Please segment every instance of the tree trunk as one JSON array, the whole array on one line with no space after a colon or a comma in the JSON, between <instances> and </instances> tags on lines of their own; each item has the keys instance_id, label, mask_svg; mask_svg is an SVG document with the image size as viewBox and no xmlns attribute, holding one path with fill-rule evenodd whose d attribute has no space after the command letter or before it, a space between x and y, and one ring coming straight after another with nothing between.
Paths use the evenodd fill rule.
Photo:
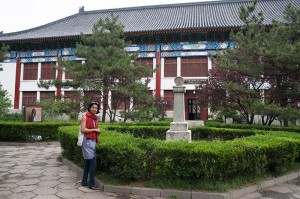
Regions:
<instances>
[{"instance_id":1,"label":"tree trunk","mask_svg":"<svg viewBox=\"0 0 300 199\"><path fill-rule=\"evenodd\" d=\"M102 118L102 122L105 122L106 114L106 112L108 104L108 90L105 88L103 92L104 96L103 97L103 105Z\"/></svg>"}]
</instances>

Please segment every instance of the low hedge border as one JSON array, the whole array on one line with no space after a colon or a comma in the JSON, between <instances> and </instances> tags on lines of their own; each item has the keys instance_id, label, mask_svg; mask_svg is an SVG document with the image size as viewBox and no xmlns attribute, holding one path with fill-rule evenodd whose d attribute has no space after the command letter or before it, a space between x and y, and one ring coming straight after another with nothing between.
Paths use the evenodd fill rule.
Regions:
<instances>
[{"instance_id":1,"label":"low hedge border","mask_svg":"<svg viewBox=\"0 0 300 199\"><path fill-rule=\"evenodd\" d=\"M284 131L295 132L300 133L300 126L268 126L252 124L253 125L247 124L225 124L220 122L214 121L206 121L205 124L205 126L209 127L222 128L241 129L251 129L269 131Z\"/></svg>"},{"instance_id":2,"label":"low hedge border","mask_svg":"<svg viewBox=\"0 0 300 199\"><path fill-rule=\"evenodd\" d=\"M0 122L0 141L6 141L11 142L9 141L23 142L44 141L56 141L59 139L58 136L58 128L61 126L68 126L77 124L79 122L29 122L31 123L25 122Z\"/></svg>"},{"instance_id":3,"label":"low hedge border","mask_svg":"<svg viewBox=\"0 0 300 199\"><path fill-rule=\"evenodd\" d=\"M206 127L200 126L202 127L194 127L190 128L190 129L192 133L192 140L196 141L197 140L232 140L236 138L238 138L250 136L257 134L263 134L266 132L264 131L260 131L252 129L228 129L222 128ZM135 137L142 138L152 138L161 140L165 140L166 138L166 132L171 128L168 126L135 126L123 125L119 126L115 125L109 125L105 127L109 130L116 131L122 133L128 133L134 135Z\"/></svg>"},{"instance_id":4,"label":"low hedge border","mask_svg":"<svg viewBox=\"0 0 300 199\"><path fill-rule=\"evenodd\" d=\"M295 133L287 132L270 132L265 135L260 134L227 141L194 141L190 143L177 141L169 142L153 139L146 139L136 138L130 134L124 134L113 131L104 130L100 137L101 142L97 145L96 149L98 154L97 161L99 171L108 173L120 179L136 181L161 177L171 177L175 175L180 178L227 181L226 179L233 178L239 175L254 175L267 172L274 173L283 172L290 168L299 157L300 147L300 135ZM81 165L82 161L81 148L76 145L78 128L77 126L69 127L59 127L59 133L63 156Z\"/></svg>"}]
</instances>

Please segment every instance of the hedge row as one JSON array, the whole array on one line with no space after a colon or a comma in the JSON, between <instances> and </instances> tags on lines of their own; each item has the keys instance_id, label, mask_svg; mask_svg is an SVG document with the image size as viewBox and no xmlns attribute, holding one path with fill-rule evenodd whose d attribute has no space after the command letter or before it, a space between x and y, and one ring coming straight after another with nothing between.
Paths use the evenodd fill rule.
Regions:
<instances>
[{"instance_id":1,"label":"hedge row","mask_svg":"<svg viewBox=\"0 0 300 199\"><path fill-rule=\"evenodd\" d=\"M268 131L284 131L295 132L300 133L300 126L273 126L268 126L252 124L253 125L247 124L226 124L219 122L213 121L211 122L207 121L206 123L205 121L205 126L219 128L223 128L240 129L252 129Z\"/></svg>"},{"instance_id":2,"label":"hedge row","mask_svg":"<svg viewBox=\"0 0 300 199\"><path fill-rule=\"evenodd\" d=\"M218 128L206 127L200 126L202 127L196 127L190 128L190 129L192 133L192 140L232 140L236 138L245 137L257 134L261 134L265 131L259 132L252 129L243 129L245 130L237 129L232 129ZM128 133L134 135L135 137L142 138L152 138L161 140L165 140L166 138L166 132L171 128L168 126L135 126L123 125L119 126L115 125L109 125L105 127L109 130L111 130L116 131L122 133Z\"/></svg>"},{"instance_id":3,"label":"hedge row","mask_svg":"<svg viewBox=\"0 0 300 199\"><path fill-rule=\"evenodd\" d=\"M35 141L40 140L45 141L54 140L58 140L57 130L59 126L65 126L76 125L78 126L79 122L44 122L36 123L14 122L0 122L0 141ZM232 140L236 138L246 137L257 134L266 134L267 132L263 130L256 130L255 128L235 129L216 127L206 127L202 126L200 127L194 127L189 129L192 131L192 140L196 141L197 140ZM166 136L166 132L169 130L169 126L166 126L164 122L152 122L156 125L148 126L136 126L136 123L100 123L100 128L105 128L109 130L117 131L123 133L128 133L133 135L139 138L152 138L161 140L165 140ZM143 122L144 125L148 124L147 122ZM158 124L162 124L162 126L158 126Z\"/></svg>"},{"instance_id":4,"label":"hedge row","mask_svg":"<svg viewBox=\"0 0 300 199\"><path fill-rule=\"evenodd\" d=\"M194 141L190 143L177 141L171 142L166 142L161 140L136 138L130 134L124 134L113 131L104 130L100 137L100 143L96 146L97 154L97 162L99 171L108 173L121 179L132 180L140 180L149 179L157 177L171 177L175 175L180 178L220 180L224 180L235 177L238 175L252 175L269 172L282 172L291 167L299 156L300 148L300 135L295 133L287 132L277 132L264 135L255 135L228 141ZM82 160L80 147L76 146L78 127L59 127L60 140L63 151L63 155L67 158L81 164Z\"/></svg>"},{"instance_id":5,"label":"hedge row","mask_svg":"<svg viewBox=\"0 0 300 199\"><path fill-rule=\"evenodd\" d=\"M0 122L0 141L14 141L21 142L42 141L49 141L58 140L58 128L61 126L65 126L74 125L78 123L74 122L30 122L32 123L24 122Z\"/></svg>"},{"instance_id":6,"label":"hedge row","mask_svg":"<svg viewBox=\"0 0 300 199\"><path fill-rule=\"evenodd\" d=\"M151 121L153 122L117 122L109 123L109 125L125 126L170 126L170 121L153 121L155 122Z\"/></svg>"}]
</instances>

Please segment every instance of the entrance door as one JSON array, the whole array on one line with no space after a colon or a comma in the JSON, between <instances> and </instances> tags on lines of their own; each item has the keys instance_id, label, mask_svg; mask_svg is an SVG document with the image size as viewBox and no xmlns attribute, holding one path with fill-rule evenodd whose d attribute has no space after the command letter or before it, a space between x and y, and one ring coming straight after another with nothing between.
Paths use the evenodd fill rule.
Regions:
<instances>
[{"instance_id":1,"label":"entrance door","mask_svg":"<svg viewBox=\"0 0 300 199\"><path fill-rule=\"evenodd\" d=\"M200 118L200 107L196 105L195 106L195 101L197 100L193 99L188 99L188 120L199 120Z\"/></svg>"}]
</instances>

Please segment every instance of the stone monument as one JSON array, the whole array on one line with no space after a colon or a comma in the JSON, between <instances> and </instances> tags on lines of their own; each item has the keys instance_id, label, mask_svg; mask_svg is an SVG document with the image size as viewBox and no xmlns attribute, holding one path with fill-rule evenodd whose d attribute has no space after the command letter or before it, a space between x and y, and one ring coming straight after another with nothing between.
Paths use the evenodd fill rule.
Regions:
<instances>
[{"instance_id":1,"label":"stone monument","mask_svg":"<svg viewBox=\"0 0 300 199\"><path fill-rule=\"evenodd\" d=\"M173 86L174 100L173 118L173 122L170 123L170 128L171 129L166 132L166 141L182 140L191 142L191 130L188 130L188 124L185 120L185 109L184 98L185 88L183 84L184 81L182 77L175 77L174 81L176 86Z\"/></svg>"}]
</instances>

